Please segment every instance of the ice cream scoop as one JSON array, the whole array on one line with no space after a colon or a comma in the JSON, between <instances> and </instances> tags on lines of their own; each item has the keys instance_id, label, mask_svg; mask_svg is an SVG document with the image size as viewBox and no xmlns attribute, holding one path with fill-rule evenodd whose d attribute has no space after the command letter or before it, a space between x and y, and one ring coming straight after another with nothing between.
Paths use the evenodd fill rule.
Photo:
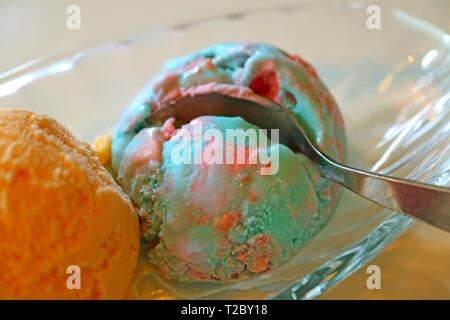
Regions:
<instances>
[{"instance_id":1,"label":"ice cream scoop","mask_svg":"<svg viewBox=\"0 0 450 320\"><path fill-rule=\"evenodd\" d=\"M88 145L78 140L65 128L50 117L23 110L0 109L0 299L121 299L125 293L134 273L139 249L139 234L138 219L132 203L103 166Z\"/></svg>"},{"instance_id":2,"label":"ice cream scoop","mask_svg":"<svg viewBox=\"0 0 450 320\"><path fill-rule=\"evenodd\" d=\"M343 159L345 151L345 140L341 115L334 100L309 63L300 58L269 45L247 43L234 43L214 46L168 62L163 70L136 98L125 111L113 133L111 148L111 171L125 190L136 203L148 226L143 234L148 242L149 259L165 278L192 281L204 281L241 279L263 272L269 272L288 260L326 223L336 200L338 189L334 183L320 177L318 168L304 156L282 144L266 147L279 154L279 170L273 175L260 175L264 165L207 165L196 163L179 163L174 161L172 151L179 146L176 142L181 132L192 131L195 123L202 122L204 126L214 128L223 134L228 129L259 129L240 118L216 117L198 118L171 113L170 106L188 97L197 97L213 94L243 99L267 99L286 105L317 146L337 158ZM199 115L200 105L192 104L184 111ZM196 153L193 145L180 148L187 153ZM248 145L248 156L260 147ZM201 142L197 142L199 149L208 148Z\"/></svg>"},{"instance_id":3,"label":"ice cream scoop","mask_svg":"<svg viewBox=\"0 0 450 320\"><path fill-rule=\"evenodd\" d=\"M167 120L164 126L144 129L132 140L127 148L118 177L126 191L139 206L143 215L151 218L144 235L147 240L159 242L149 252L150 261L165 277L183 280L229 280L271 270L287 260L319 229L327 215L323 214L330 201L330 192L322 192L321 187L326 181L318 176L317 170L304 162L306 158L283 145L266 143L261 147L261 136L249 141L236 139L218 144L214 149L210 147L226 134L226 130L241 130L246 133L258 132L258 128L237 117L225 117L203 116L195 119L178 130L173 130L173 119ZM262 151L278 156L270 164L256 159ZM180 153L193 156L186 162L178 161L174 152L178 147ZM226 163L225 158L230 151L235 160ZM202 129L195 134L196 127L201 125ZM264 171L276 167L277 172ZM241 150L243 161L238 161ZM218 152L223 155L222 159L217 158ZM214 130L214 135L206 135ZM209 158L214 153L214 160ZM203 159L195 159L200 155Z\"/></svg>"}]
</instances>

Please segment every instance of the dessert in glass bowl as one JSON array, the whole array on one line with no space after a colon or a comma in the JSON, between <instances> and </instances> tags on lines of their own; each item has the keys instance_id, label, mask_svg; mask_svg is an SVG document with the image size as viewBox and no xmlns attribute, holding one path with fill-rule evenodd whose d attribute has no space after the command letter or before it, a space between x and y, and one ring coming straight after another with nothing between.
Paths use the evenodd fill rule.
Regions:
<instances>
[{"instance_id":1,"label":"dessert in glass bowl","mask_svg":"<svg viewBox=\"0 0 450 320\"><path fill-rule=\"evenodd\" d=\"M430 24L399 10L386 7L383 13L383 29L390 33L368 31L360 17L366 13L360 8L341 5L339 1L330 0L325 2L297 5L287 8L277 4L268 10L254 9L232 16L222 15L202 20L178 21L125 38L116 38L105 44L79 48L63 55L51 55L4 74L0 82L0 107L18 107L51 115L67 127L81 140L92 142L95 137L115 126L123 109L141 87L157 74L168 57L181 56L217 42L244 41L269 42L292 53L297 53L311 62L338 102L345 121L348 142L345 163L354 167L448 187L447 163L448 147L448 108L444 107L447 100L448 35ZM271 272L260 272L250 279L239 281L189 281L165 280L148 262L148 248L143 246L133 284L140 299L193 298L259 298L311 299L327 291L374 257L413 223L413 219L381 208L342 189L339 200L334 206L333 218L294 256ZM96 154L105 162L111 155L107 147L110 135L98 142L106 147ZM175 123L179 129L184 123Z\"/></svg>"}]
</instances>

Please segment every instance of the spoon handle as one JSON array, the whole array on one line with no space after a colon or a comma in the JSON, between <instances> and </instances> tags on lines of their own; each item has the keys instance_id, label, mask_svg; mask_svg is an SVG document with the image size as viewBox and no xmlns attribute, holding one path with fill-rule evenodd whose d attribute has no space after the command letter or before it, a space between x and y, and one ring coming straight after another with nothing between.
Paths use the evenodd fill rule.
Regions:
<instances>
[{"instance_id":1,"label":"spoon handle","mask_svg":"<svg viewBox=\"0 0 450 320\"><path fill-rule=\"evenodd\" d=\"M450 231L450 189L409 180L372 173L338 164L317 150L317 157L315 157L325 176L353 192L384 207L425 221L439 228Z\"/></svg>"}]
</instances>

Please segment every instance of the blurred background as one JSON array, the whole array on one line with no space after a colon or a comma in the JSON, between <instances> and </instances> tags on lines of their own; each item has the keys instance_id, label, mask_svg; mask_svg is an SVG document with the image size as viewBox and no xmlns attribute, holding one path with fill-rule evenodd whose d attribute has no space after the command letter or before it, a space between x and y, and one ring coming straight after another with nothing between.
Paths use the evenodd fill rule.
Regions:
<instances>
[{"instance_id":1,"label":"blurred background","mask_svg":"<svg viewBox=\"0 0 450 320\"><path fill-rule=\"evenodd\" d=\"M224 1L176 0L17 0L0 0L0 75L15 67L41 57L61 53L107 41L171 22L181 23L205 17L238 11L271 6L275 3L286 4L308 2L321 0L231 0ZM423 223L418 222L367 265L320 298L321 299L450 299L450 234L434 228ZM450 29L450 0L374 0L369 3L379 5L382 11L384 6L390 6L407 12L435 25L448 33ZM367 278L366 267L372 264L378 265L381 269L381 290L369 290L366 285ZM78 5L81 10L81 28L77 30L69 30L66 26L67 8L71 5Z\"/></svg>"}]
</instances>

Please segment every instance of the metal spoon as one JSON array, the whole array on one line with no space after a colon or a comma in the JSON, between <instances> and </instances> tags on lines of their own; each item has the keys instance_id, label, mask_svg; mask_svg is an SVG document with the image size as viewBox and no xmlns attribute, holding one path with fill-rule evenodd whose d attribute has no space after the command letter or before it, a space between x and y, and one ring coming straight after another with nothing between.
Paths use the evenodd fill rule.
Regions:
<instances>
[{"instance_id":1,"label":"metal spoon","mask_svg":"<svg viewBox=\"0 0 450 320\"><path fill-rule=\"evenodd\" d=\"M335 161L316 148L307 136L299 123L288 109L260 96L252 96L245 99L240 99L215 93L209 93L192 97L181 98L151 115L152 121L162 120L171 117L187 122L202 115L239 116L262 129L279 129L279 142L293 148L297 148L317 165L321 170L324 176L357 194L388 209L405 214L424 221L439 228L450 231L450 189L409 180L373 173L349 167Z\"/></svg>"}]
</instances>

